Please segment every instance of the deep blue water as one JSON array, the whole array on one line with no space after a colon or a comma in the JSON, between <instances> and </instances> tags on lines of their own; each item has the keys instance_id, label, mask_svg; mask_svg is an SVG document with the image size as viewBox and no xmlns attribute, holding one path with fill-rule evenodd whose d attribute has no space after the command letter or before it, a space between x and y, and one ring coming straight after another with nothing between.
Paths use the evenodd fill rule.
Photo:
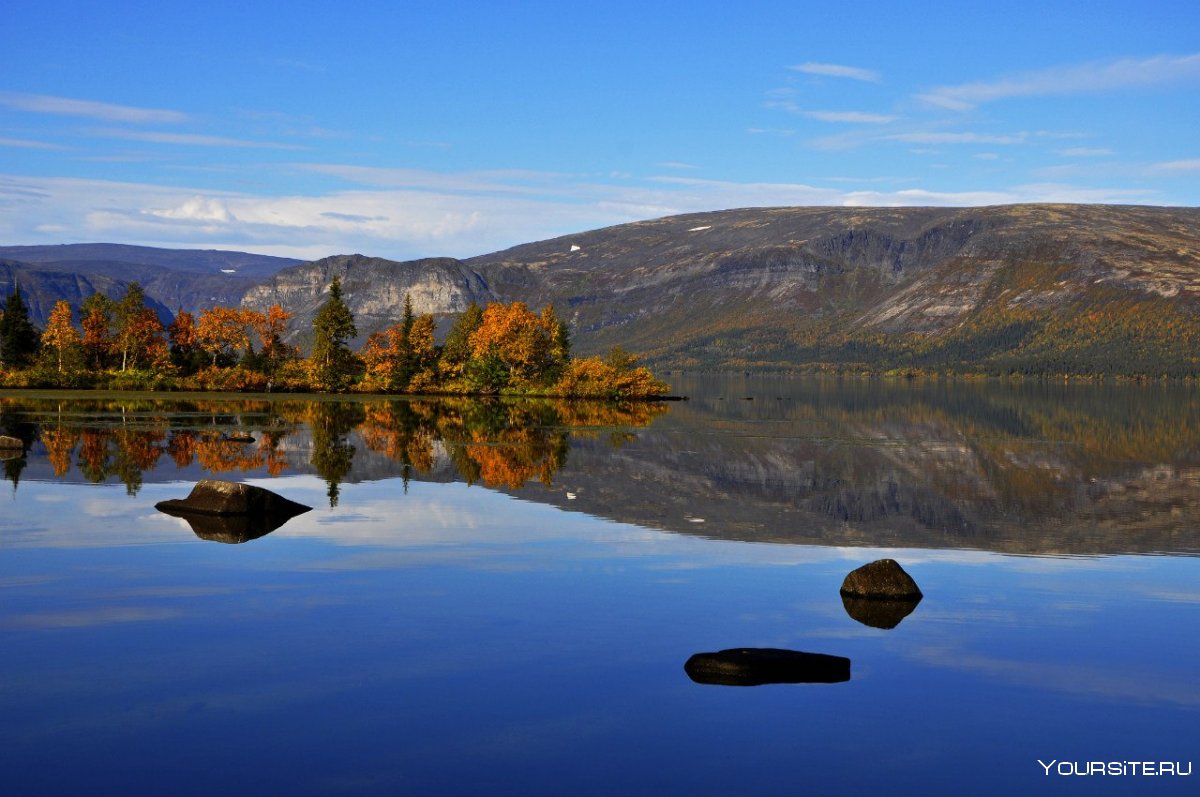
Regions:
<instances>
[{"instance_id":1,"label":"deep blue water","mask_svg":"<svg viewBox=\"0 0 1200 797\"><path fill-rule=\"evenodd\" d=\"M865 521L843 520L836 545L752 542L724 532L711 517L689 527L609 519L643 510L611 505L605 515L580 510L542 483L502 490L452 479L365 478L343 482L333 508L326 479L315 473L232 474L317 508L262 538L233 545L199 539L184 521L156 513L153 503L187 493L194 473L158 466L133 492L114 477L92 485L75 473L39 477L41 443L34 443L25 474L0 503L0 795L456 794L789 794L1195 794L1198 776L1047 776L1042 762L1194 761L1200 757L1200 566L1190 504L1163 509L1176 549L1125 553L1104 542L1092 553L1022 555L977 547L878 544L888 536ZM693 683L682 668L689 655L735 647L766 647L832 654L852 660L849 682L732 687ZM884 555L899 560L924 590L925 599L892 630L868 627L848 616L838 592L846 572ZM592 437L573 440L561 478L571 479L570 456L595 470L594 457L635 457L640 442L741 434L696 405L629 429L623 447L590 449ZM1057 514L1023 521L1033 535L1081 521ZM798 511L751 496L788 523ZM1187 475L1191 454L1184 451L1171 466ZM796 437L813 427L792 418Z\"/></svg>"}]
</instances>

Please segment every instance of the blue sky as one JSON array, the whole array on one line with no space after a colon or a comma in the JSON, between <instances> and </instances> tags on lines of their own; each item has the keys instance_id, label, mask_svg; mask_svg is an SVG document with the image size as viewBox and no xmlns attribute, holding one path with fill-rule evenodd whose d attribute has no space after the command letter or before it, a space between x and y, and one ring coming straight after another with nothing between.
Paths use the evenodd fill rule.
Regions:
<instances>
[{"instance_id":1,"label":"blue sky","mask_svg":"<svg viewBox=\"0 0 1200 797\"><path fill-rule=\"evenodd\" d=\"M395 258L475 255L546 237L676 213L754 205L972 205L1035 201L1200 205L1200 4L1193 2L818 3L790 2L586 3L294 2L283 8L254 2L50 2L7 7L0 85L0 244L106 241L176 247L228 248L309 258L350 251Z\"/></svg>"}]
</instances>

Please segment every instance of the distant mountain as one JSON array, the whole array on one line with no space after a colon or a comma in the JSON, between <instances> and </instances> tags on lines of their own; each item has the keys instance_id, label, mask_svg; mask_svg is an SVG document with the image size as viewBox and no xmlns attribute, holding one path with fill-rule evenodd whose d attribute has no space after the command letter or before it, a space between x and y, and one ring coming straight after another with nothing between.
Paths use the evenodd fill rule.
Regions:
<instances>
[{"instance_id":1,"label":"distant mountain","mask_svg":"<svg viewBox=\"0 0 1200 797\"><path fill-rule=\"evenodd\" d=\"M169 321L179 309L193 311L215 305L236 306L249 288L280 270L304 261L239 252L212 250L176 250L102 243L0 247L0 260L19 270L22 291L37 300L31 307L31 319L39 326L43 325L53 304L60 299L67 299L76 309L81 299L97 291L112 296L121 296L129 282L139 282L160 315ZM6 296L12 289L12 270L0 273L0 296Z\"/></svg>"},{"instance_id":2,"label":"distant mountain","mask_svg":"<svg viewBox=\"0 0 1200 797\"><path fill-rule=\"evenodd\" d=\"M97 293L118 299L125 294L127 282L99 274L85 274L42 270L33 265L9 260L0 260L0 296L7 297L19 285L23 300L28 308L31 322L39 328L44 328L53 306L60 300L66 299L76 311L83 300ZM146 300L147 306L153 309L164 324L169 324L173 317L172 310L148 294Z\"/></svg>"},{"instance_id":3,"label":"distant mountain","mask_svg":"<svg viewBox=\"0 0 1200 797\"><path fill-rule=\"evenodd\" d=\"M351 309L373 328L399 318L404 293L411 293L416 312L455 313L469 300L522 300L536 308L552 302L570 324L577 353L602 353L618 343L660 367L785 369L812 368L959 370L1200 374L1200 209L1093 205L1018 205L978 208L760 208L692 214L616 226L525 245L462 261L443 259L399 263L360 256L333 258L287 269L246 295L247 304L281 301L306 327L333 273L343 277Z\"/></svg>"},{"instance_id":4,"label":"distant mountain","mask_svg":"<svg viewBox=\"0 0 1200 797\"><path fill-rule=\"evenodd\" d=\"M0 246L0 257L29 263L46 264L120 263L159 267L169 270L196 273L235 273L239 276L263 279L286 267L303 262L299 260L235 251L211 250L169 249L106 243L73 244L32 246Z\"/></svg>"},{"instance_id":5,"label":"distant mountain","mask_svg":"<svg viewBox=\"0 0 1200 797\"><path fill-rule=\"evenodd\" d=\"M617 343L662 368L887 370L904 369L1042 373L1200 374L1200 209L1093 205L1017 205L975 208L755 208L683 215L622 225L531 243L465 260L434 258L403 263L360 255L341 255L309 263L233 252L165 250L104 244L0 248L0 255L29 264L28 271L77 275L84 282L139 280L151 297L173 309L238 304L262 308L277 302L294 314L292 341L304 344L333 275L339 276L363 337L399 319L407 293L417 313L433 313L445 322L471 302L522 300L536 309L552 302L569 325L577 354L605 353ZM56 288L27 286L50 304Z\"/></svg>"}]
</instances>

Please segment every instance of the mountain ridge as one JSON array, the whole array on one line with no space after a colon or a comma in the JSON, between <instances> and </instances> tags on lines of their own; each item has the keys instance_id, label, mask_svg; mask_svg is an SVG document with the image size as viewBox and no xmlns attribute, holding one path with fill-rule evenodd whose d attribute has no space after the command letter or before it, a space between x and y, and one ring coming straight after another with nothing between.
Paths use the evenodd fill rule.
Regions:
<instances>
[{"instance_id":1,"label":"mountain ridge","mask_svg":"<svg viewBox=\"0 0 1200 797\"><path fill-rule=\"evenodd\" d=\"M73 277L87 285L100 286L91 291L118 298L130 282L139 282L163 322L168 324L178 310L186 310L194 313L203 307L218 305L237 305L248 290L278 270L305 261L234 251L173 249L101 243L23 246L0 246L0 260L20 267L22 291L38 298L30 310L31 322L43 327L56 300L65 299L77 310L83 296L68 287ZM0 293L7 296L14 284L10 273L0 279Z\"/></svg>"},{"instance_id":2,"label":"mountain ridge","mask_svg":"<svg viewBox=\"0 0 1200 797\"><path fill-rule=\"evenodd\" d=\"M428 258L400 262L363 255L338 255L307 263L265 262L275 270L226 302L260 309L277 302L294 315L292 340L303 344L334 275L339 277L362 338L399 320L407 294L417 313L432 313L444 324L470 302L522 301L536 309L552 302L569 326L577 354L601 354L620 344L657 368L873 371L924 371L1181 375L1200 375L1200 208L1123 205L1031 204L978 207L849 208L845 207L744 208L669 216L560 236L466 259ZM168 303L181 299L153 280L147 294ZM211 251L191 256L213 266ZM42 246L46 258L62 251Z\"/></svg>"},{"instance_id":3,"label":"mountain ridge","mask_svg":"<svg viewBox=\"0 0 1200 797\"><path fill-rule=\"evenodd\" d=\"M848 370L909 369L1002 372L1200 374L1200 209L1066 204L947 208L750 208L670 216L562 236L462 260L436 259L401 262L372 259L367 285L396 297L392 318L398 319L404 293L422 289L421 273L437 283L447 268L481 288L487 300L522 301L536 308L552 302L569 325L578 353L600 354L617 344L639 353L657 367ZM275 283L313 283L313 263L279 271ZM457 313L451 304L413 298L416 312ZM320 302L310 293L306 307L296 308L302 329ZM387 320L387 306L378 304L370 311L375 327ZM343 261L342 280L354 280L352 261ZM347 302L357 315L361 300L352 295Z\"/></svg>"}]
</instances>

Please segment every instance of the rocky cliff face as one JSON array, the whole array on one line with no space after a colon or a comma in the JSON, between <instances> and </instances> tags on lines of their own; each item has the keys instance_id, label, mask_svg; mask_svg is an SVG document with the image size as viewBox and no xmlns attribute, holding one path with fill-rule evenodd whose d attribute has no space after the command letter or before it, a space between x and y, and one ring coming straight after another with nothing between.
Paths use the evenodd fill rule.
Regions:
<instances>
[{"instance_id":1,"label":"rocky cliff face","mask_svg":"<svg viewBox=\"0 0 1200 797\"><path fill-rule=\"evenodd\" d=\"M480 275L456 260L448 258L429 259L402 263L359 255L346 255L332 257L283 271L247 292L241 301L244 306L262 311L274 304L280 304L292 313L293 342L307 343L305 331L311 330L313 318L327 299L330 284L335 276L341 280L344 298L355 317L361 339L400 320L406 294L410 297L414 313L446 317L460 314L472 301L484 305L497 299Z\"/></svg>"}]
</instances>

